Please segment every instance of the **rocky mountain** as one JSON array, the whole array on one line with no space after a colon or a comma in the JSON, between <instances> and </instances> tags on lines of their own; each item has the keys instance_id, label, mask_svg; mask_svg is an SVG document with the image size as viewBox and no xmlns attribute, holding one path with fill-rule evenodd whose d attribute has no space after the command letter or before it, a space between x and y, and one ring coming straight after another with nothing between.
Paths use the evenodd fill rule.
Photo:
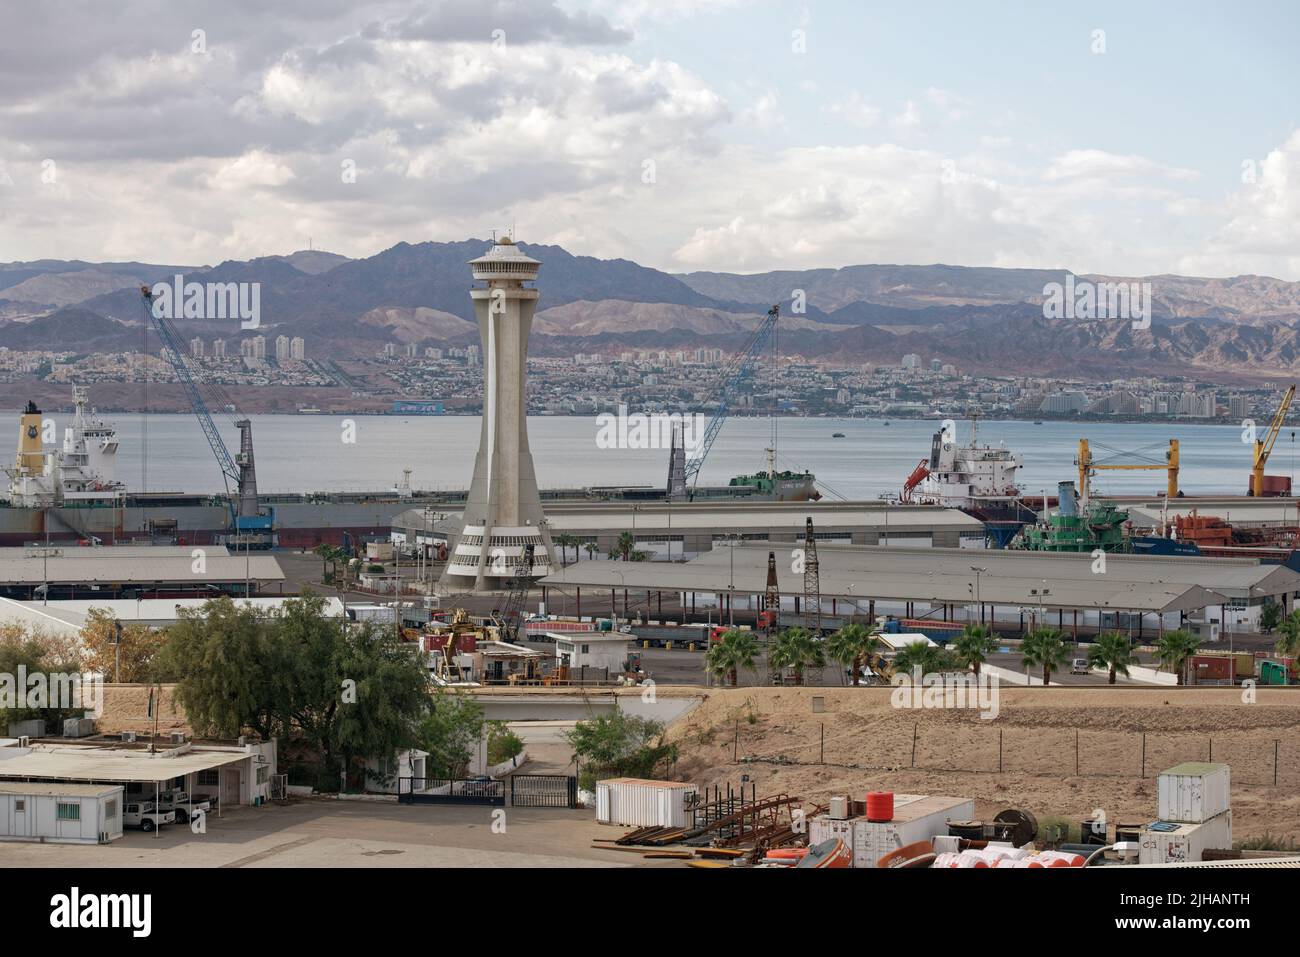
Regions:
<instances>
[{"instance_id":1,"label":"rocky mountain","mask_svg":"<svg viewBox=\"0 0 1300 957\"><path fill-rule=\"evenodd\" d=\"M783 303L782 352L862 364L894 364L908 353L952 362L964 370L1057 372L1213 374L1262 377L1300 371L1300 284L1259 276L1212 279L1176 276L1129 277L1079 276L1079 280L1151 282L1154 320L1149 329L1133 329L1128 321L1044 319L1044 286L1064 280L1065 271L936 265L867 265L744 275L704 272L674 275L631 262L572 255L561 247L520 243L521 249L542 261L541 298L534 331L537 354L739 346L773 302ZM302 335L315 356L372 355L388 342L459 346L476 339L467 262L487 249L487 239L447 243L401 243L362 260L316 250L194 267L128 262L45 261L0 264L0 344L12 348L54 348L78 351L138 348L145 318L137 287L181 274L198 281L261 283L261 335ZM236 338L248 335L233 319L177 322L181 335ZM804 311L795 313L795 295L801 295Z\"/></svg>"}]
</instances>

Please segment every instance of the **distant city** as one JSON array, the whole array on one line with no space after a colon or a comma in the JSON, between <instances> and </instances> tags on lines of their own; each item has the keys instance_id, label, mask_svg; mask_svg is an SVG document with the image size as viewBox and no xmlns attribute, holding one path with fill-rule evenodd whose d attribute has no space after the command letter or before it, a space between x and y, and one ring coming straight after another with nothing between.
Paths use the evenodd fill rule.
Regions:
<instances>
[{"instance_id":1,"label":"distant city","mask_svg":"<svg viewBox=\"0 0 1300 957\"><path fill-rule=\"evenodd\" d=\"M846 364L794 355L765 357L732 403L733 415L926 418L942 415L1051 420L1076 419L1131 421L1199 420L1236 423L1271 417L1283 388L1272 383L1234 389L1178 376L1125 377L1107 381L966 373L949 362L912 353L894 365ZM195 337L189 340L189 358L214 384L248 389L249 405L263 411L422 414L476 414L481 411L482 361L478 345L440 347L387 343L368 356L332 359L311 357L304 337L258 335L235 339ZM716 401L718 379L733 355L717 347L529 357L529 413L536 415L587 415L626 407L643 412L707 412ZM23 383L117 385L93 394L104 411L140 411L141 394L122 386L179 384L173 366L165 357L127 352L78 354L64 351L17 351L0 347L0 383L9 383L6 405L21 405ZM162 399L151 411L175 411Z\"/></svg>"}]
</instances>

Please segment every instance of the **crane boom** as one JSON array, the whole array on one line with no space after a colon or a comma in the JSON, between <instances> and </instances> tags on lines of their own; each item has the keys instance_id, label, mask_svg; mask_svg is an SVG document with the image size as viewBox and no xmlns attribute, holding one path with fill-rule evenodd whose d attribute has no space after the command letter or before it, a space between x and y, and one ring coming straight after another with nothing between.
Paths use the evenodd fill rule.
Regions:
<instances>
[{"instance_id":1,"label":"crane boom","mask_svg":"<svg viewBox=\"0 0 1300 957\"><path fill-rule=\"evenodd\" d=\"M171 361L198 421L222 471L229 494L232 481L237 489L240 477L239 470L216 426L210 412L184 359L181 351L179 335L168 318L155 314L153 294L148 286L141 286L141 294L146 311L164 346L171 354Z\"/></svg>"},{"instance_id":2,"label":"crane boom","mask_svg":"<svg viewBox=\"0 0 1300 957\"><path fill-rule=\"evenodd\" d=\"M779 304L773 306L753 333L742 351L736 355L724 370L716 408L708 424L697 453L689 457L685 465L685 479L693 487L697 482L701 467L728 414L733 394L752 369L763 346L771 334L779 316Z\"/></svg>"},{"instance_id":3,"label":"crane boom","mask_svg":"<svg viewBox=\"0 0 1300 957\"><path fill-rule=\"evenodd\" d=\"M1272 420L1264 438L1254 440L1254 457L1251 475L1250 494L1257 497L1264 496L1264 470L1279 433L1283 426L1285 419L1296 393L1296 385L1292 384L1285 394Z\"/></svg>"}]
</instances>

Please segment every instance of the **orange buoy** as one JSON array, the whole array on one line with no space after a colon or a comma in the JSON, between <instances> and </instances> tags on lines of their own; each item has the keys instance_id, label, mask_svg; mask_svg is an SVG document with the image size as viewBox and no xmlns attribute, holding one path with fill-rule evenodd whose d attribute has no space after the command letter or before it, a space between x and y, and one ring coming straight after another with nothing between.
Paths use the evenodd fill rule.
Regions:
<instances>
[{"instance_id":1,"label":"orange buoy","mask_svg":"<svg viewBox=\"0 0 1300 957\"><path fill-rule=\"evenodd\" d=\"M892 792L868 792L866 796L866 817L869 822L876 823L887 823L893 820L894 802L894 796Z\"/></svg>"},{"instance_id":2,"label":"orange buoy","mask_svg":"<svg viewBox=\"0 0 1300 957\"><path fill-rule=\"evenodd\" d=\"M788 848L777 848L771 849L766 852L766 857L770 859L790 859L797 860L807 856L809 852L809 848L805 847L792 847Z\"/></svg>"},{"instance_id":3,"label":"orange buoy","mask_svg":"<svg viewBox=\"0 0 1300 957\"><path fill-rule=\"evenodd\" d=\"M847 868L851 866L852 854L847 844L839 838L833 838L809 848L808 854L797 862L795 866L799 868Z\"/></svg>"}]
</instances>

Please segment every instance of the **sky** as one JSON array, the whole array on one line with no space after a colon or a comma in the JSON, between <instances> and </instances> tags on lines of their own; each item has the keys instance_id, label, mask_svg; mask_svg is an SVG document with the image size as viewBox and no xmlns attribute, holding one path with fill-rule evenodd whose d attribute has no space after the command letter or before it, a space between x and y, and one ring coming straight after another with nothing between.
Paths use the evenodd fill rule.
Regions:
<instances>
[{"instance_id":1,"label":"sky","mask_svg":"<svg viewBox=\"0 0 1300 957\"><path fill-rule=\"evenodd\" d=\"M519 240L559 244L576 254L629 259L665 270L745 272L883 263L1055 268L1114 275L1268 276L1300 281L1300 5L1289 0L1221 2L783 2L779 0L345 0L20 3L1 0L8 9L0 42L0 261L46 258L203 264L313 248L366 257L399 242L454 241L512 228Z\"/></svg>"}]
</instances>

